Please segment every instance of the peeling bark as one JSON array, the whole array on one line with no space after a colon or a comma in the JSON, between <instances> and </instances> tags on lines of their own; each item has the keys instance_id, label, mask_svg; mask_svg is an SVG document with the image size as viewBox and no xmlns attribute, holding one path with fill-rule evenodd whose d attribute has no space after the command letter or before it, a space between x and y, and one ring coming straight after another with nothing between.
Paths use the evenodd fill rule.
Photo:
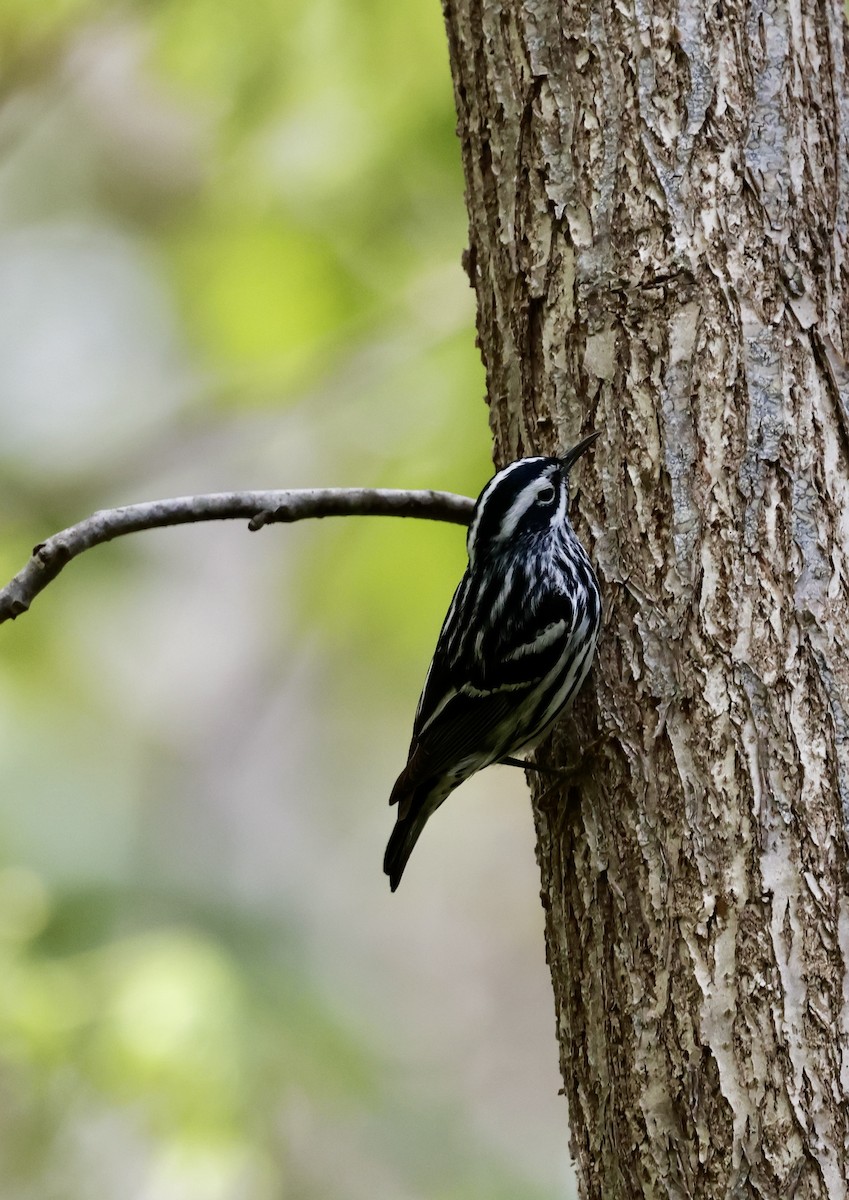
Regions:
<instances>
[{"instance_id":1,"label":"peeling bark","mask_svg":"<svg viewBox=\"0 0 849 1200\"><path fill-rule=\"evenodd\" d=\"M575 0L444 0L466 178L470 229L466 266L477 295L479 342L486 367L496 462L564 447L593 427L604 431L591 463L582 465L573 508L604 585L607 619L592 687L546 752L552 762L569 762L596 731L603 737L578 796L533 780L546 935L574 1154L584 1197L830 1198L849 1196L849 907L847 871L849 808L849 314L846 40L843 12L837 0L654 0Z\"/></svg>"}]
</instances>

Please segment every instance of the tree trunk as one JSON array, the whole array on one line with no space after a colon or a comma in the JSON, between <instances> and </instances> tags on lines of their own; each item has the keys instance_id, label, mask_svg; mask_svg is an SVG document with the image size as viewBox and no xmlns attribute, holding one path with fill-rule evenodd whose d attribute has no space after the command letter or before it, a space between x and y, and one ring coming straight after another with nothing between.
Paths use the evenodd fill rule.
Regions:
<instances>
[{"instance_id":1,"label":"tree trunk","mask_svg":"<svg viewBox=\"0 0 849 1200\"><path fill-rule=\"evenodd\" d=\"M580 467L572 512L602 578L607 616L593 683L546 753L551 762L574 762L577 747L601 735L580 788L556 790L544 776L533 795L547 940L574 1154L584 1197L830 1198L849 1196L849 912L846 833L849 820L849 436L847 209L849 173L844 18L838 0L679 1L444 0L471 218L467 266L476 294L497 461L563 448L594 427L604 436Z\"/></svg>"}]
</instances>

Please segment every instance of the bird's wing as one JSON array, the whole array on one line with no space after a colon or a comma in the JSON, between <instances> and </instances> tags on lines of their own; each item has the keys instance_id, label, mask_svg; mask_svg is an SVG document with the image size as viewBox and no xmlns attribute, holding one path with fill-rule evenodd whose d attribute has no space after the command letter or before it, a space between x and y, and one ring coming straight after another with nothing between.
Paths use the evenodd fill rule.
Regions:
<instances>
[{"instance_id":1,"label":"bird's wing","mask_svg":"<svg viewBox=\"0 0 849 1200\"><path fill-rule=\"evenodd\" d=\"M414 721L412 750L418 734L450 696L467 684L483 692L543 677L557 661L560 641L574 627L575 615L571 597L549 589L531 588L523 572L517 568L509 568L502 576L493 576L483 584L467 571L456 590L437 641L437 647L424 684Z\"/></svg>"},{"instance_id":2,"label":"bird's wing","mask_svg":"<svg viewBox=\"0 0 849 1200\"><path fill-rule=\"evenodd\" d=\"M509 716L519 699L514 688L498 692L478 693L465 689L449 694L426 726L414 737L407 765L395 785L389 803L395 803L428 781L436 782L455 768L457 772L456 784L483 764L498 746L497 729ZM482 761L478 764L473 763L478 755ZM521 690L526 694L530 689L526 687Z\"/></svg>"},{"instance_id":3,"label":"bird's wing","mask_svg":"<svg viewBox=\"0 0 849 1200\"><path fill-rule=\"evenodd\" d=\"M511 621L483 624L484 635L461 636L467 622L465 579L458 588L442 632L417 711L407 768L398 783L403 787L439 776L452 767L460 767L476 756L489 761L493 753L508 753L512 739L508 735L500 746L499 727L511 727L510 718L539 683L562 662L564 644L574 623L574 612L569 598L547 593L525 607L511 610Z\"/></svg>"},{"instance_id":4,"label":"bird's wing","mask_svg":"<svg viewBox=\"0 0 849 1200\"><path fill-rule=\"evenodd\" d=\"M550 590L530 594L527 603L513 605L505 612L501 621L492 625L481 640L475 666L480 673L481 686L495 687L538 682L556 668L562 657L564 646L575 628L576 612L570 595Z\"/></svg>"},{"instance_id":5,"label":"bird's wing","mask_svg":"<svg viewBox=\"0 0 849 1200\"><path fill-rule=\"evenodd\" d=\"M410 756L414 750L419 732L449 695L453 694L463 681L464 669L462 665L460 652L463 632L467 622L468 597L472 583L468 570L456 589L441 629L435 653L429 668L415 715Z\"/></svg>"}]
</instances>

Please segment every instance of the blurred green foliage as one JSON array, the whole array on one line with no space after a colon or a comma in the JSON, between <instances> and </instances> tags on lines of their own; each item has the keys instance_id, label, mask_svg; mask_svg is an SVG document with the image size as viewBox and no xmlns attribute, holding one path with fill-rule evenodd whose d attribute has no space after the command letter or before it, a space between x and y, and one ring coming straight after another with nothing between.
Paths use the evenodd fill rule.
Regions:
<instances>
[{"instance_id":1,"label":"blurred green foliage","mask_svg":"<svg viewBox=\"0 0 849 1200\"><path fill-rule=\"evenodd\" d=\"M356 1199L520 1200L546 1193L520 1154L482 1134L462 1106L428 1077L414 1051L402 1072L384 1024L397 999L374 984L384 892L375 846L384 839L382 797L403 744L428 650L463 563L462 531L423 523L342 523L304 532L186 531L104 548L69 569L15 628L5 627L0 686L0 1094L0 1192L6 1200L131 1196L146 1200ZM0 486L0 571L10 577L37 540L99 506L176 492L327 483L443 487L474 494L489 474L489 441L470 294L458 262L466 227L450 77L438 3L383 0L5 0L0 6ZM444 935L394 923L399 956Z\"/></svg>"}]
</instances>

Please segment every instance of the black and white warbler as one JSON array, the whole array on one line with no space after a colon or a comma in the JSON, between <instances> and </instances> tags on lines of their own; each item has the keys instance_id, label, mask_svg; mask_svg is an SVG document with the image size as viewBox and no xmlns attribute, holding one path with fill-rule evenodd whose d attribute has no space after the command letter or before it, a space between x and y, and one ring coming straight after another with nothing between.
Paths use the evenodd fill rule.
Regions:
<instances>
[{"instance_id":1,"label":"black and white warbler","mask_svg":"<svg viewBox=\"0 0 849 1200\"><path fill-rule=\"evenodd\" d=\"M569 470L599 435L591 434L562 457L532 457L513 462L493 477L477 499L467 537L469 564L449 607L418 706L407 764L394 785L389 803L398 805L397 819L387 847L383 866L394 892L425 822L459 784L482 768L533 748L573 698L587 675L594 655L601 617L600 595L593 567L568 520Z\"/></svg>"}]
</instances>

